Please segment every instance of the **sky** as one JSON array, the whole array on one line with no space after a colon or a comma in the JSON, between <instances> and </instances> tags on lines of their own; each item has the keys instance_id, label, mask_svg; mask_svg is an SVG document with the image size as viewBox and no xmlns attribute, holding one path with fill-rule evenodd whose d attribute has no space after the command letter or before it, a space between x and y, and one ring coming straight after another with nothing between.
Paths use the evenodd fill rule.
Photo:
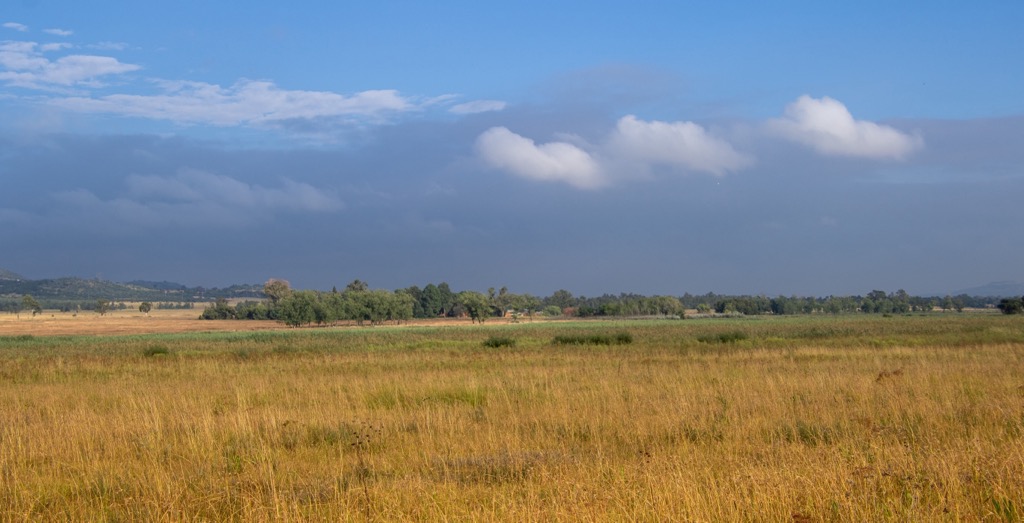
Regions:
<instances>
[{"instance_id":1,"label":"sky","mask_svg":"<svg viewBox=\"0 0 1024 523\"><path fill-rule=\"evenodd\" d=\"M875 289L935 295L997 281L1024 281L1021 200L1024 184L1024 3L931 1L788 2L591 1L253 1L242 10L230 3L186 0L173 2L10 0L0 7L0 266L34 279L72 275L121 281L158 279L211 287L284 278L298 288L327 289L358 279L385 290L445 281L455 290L501 288L544 296L563 288L577 295L715 293L818 296L864 294Z\"/></svg>"}]
</instances>

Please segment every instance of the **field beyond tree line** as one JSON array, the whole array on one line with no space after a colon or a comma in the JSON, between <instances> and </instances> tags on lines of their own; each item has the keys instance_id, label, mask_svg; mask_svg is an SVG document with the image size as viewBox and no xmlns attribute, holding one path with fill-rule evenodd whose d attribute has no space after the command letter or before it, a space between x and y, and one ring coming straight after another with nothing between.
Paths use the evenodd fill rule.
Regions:
<instances>
[{"instance_id":1,"label":"field beyond tree line","mask_svg":"<svg viewBox=\"0 0 1024 523\"><path fill-rule=\"evenodd\" d=\"M303 329L106 336L0 334L0 521L512 520L779 521L1016 521L1024 516L1024 327L1020 316L993 314L929 314L925 315L784 316L680 320L542 322L506 324Z\"/></svg>"}]
</instances>

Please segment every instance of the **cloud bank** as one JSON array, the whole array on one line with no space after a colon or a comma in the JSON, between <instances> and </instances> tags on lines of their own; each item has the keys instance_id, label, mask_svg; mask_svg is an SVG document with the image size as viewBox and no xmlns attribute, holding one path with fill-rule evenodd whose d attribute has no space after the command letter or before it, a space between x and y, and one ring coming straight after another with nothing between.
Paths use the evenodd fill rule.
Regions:
<instances>
[{"instance_id":1,"label":"cloud bank","mask_svg":"<svg viewBox=\"0 0 1024 523\"><path fill-rule=\"evenodd\" d=\"M331 192L318 189L309 184L281 178L281 187L277 188L248 183L231 177L194 169L182 169L175 176L131 175L124 180L128 190L123 196L104 200L86 188L57 192L52 196L63 205L113 220L147 227L193 225L216 228L228 227L243 227L269 219L279 212L298 213L316 213L335 212L344 209L344 203Z\"/></svg>"},{"instance_id":2,"label":"cloud bank","mask_svg":"<svg viewBox=\"0 0 1024 523\"><path fill-rule=\"evenodd\" d=\"M150 78L143 85L123 74L142 70L141 66L123 62L111 56L76 54L54 57L53 53L74 47L68 42L41 43L26 41L8 41L0 43L0 85L54 93L32 101L68 111L167 121L177 124L225 127L268 127L310 134L312 128L319 132L332 126L388 123L394 115L420 111L435 105L446 105L454 96L416 97L405 96L392 89L367 90L350 94L322 91L285 89L268 80L241 79L227 86L204 82ZM462 103L449 108L450 112L461 115L503 110L506 102L491 100L479 100ZM102 42L83 47L107 51L124 50L127 46L121 43ZM116 92L102 95L95 89L110 87L106 82L119 75ZM46 33L63 37L74 33L63 29L46 29ZM20 24L7 23L8 28L19 30Z\"/></svg>"},{"instance_id":3,"label":"cloud bank","mask_svg":"<svg viewBox=\"0 0 1024 523\"><path fill-rule=\"evenodd\" d=\"M505 101L491 100L479 100L462 103L452 106L448 111L454 114L475 114L479 113L504 110L507 105Z\"/></svg>"},{"instance_id":4,"label":"cloud bank","mask_svg":"<svg viewBox=\"0 0 1024 523\"><path fill-rule=\"evenodd\" d=\"M158 82L164 93L157 95L114 94L97 98L83 97L72 97L54 100L53 104L74 111L111 114L169 121L186 124L205 124L219 126L255 125L279 123L287 120L335 117L378 121L388 114L415 110L420 107L411 99L401 96L396 90L369 90L346 96L332 92L292 90L281 89L270 81L242 80L229 87L200 82L170 81Z\"/></svg>"},{"instance_id":5,"label":"cloud bank","mask_svg":"<svg viewBox=\"0 0 1024 523\"><path fill-rule=\"evenodd\" d=\"M689 121L645 121L632 114L619 119L604 141L597 145L571 143L558 141L540 145L503 127L492 127L477 138L477 153L487 166L524 178L568 184L576 188L595 189L660 168L679 173L699 172L720 176L750 167L755 163L754 155L740 151L724 137L712 133L700 125ZM786 107L783 117L763 123L764 135L776 137L807 146L817 153L826 156L857 157L878 160L901 160L923 148L924 142L920 135L902 132L892 127L854 118L842 102L826 97L817 99L804 95Z\"/></svg>"},{"instance_id":6,"label":"cloud bank","mask_svg":"<svg viewBox=\"0 0 1024 523\"><path fill-rule=\"evenodd\" d=\"M833 156L845 156L901 160L924 146L921 137L901 132L891 127L861 120L855 120L844 104L829 97L818 99L805 95L786 107L783 117L768 122L767 126L770 132L784 138L810 147L821 154Z\"/></svg>"},{"instance_id":7,"label":"cloud bank","mask_svg":"<svg viewBox=\"0 0 1024 523\"><path fill-rule=\"evenodd\" d=\"M64 87L78 86L95 87L101 85L99 81L101 77L126 73L142 69L137 65L123 63L112 57L91 55L70 55L51 60L44 56L44 52L54 51L67 47L67 44L47 44L41 45L35 42L5 42L0 45L0 80L10 86L34 89L47 89L55 86Z\"/></svg>"}]
</instances>

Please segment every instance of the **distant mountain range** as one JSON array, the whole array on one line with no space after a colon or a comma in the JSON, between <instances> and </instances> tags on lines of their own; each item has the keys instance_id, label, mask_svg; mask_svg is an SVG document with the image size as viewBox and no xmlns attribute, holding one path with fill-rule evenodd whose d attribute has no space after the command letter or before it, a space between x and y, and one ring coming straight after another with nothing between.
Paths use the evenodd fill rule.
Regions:
<instances>
[{"instance_id":1,"label":"distant mountain range","mask_svg":"<svg viewBox=\"0 0 1024 523\"><path fill-rule=\"evenodd\" d=\"M97 279L86 279L74 277L66 277L51 279L29 280L9 270L0 268L0 298L19 298L27 293L38 300L55 301L91 301L101 299L113 301L188 302L207 301L218 298L263 298L263 286L254 284L233 285L225 288L188 287L184 285L172 282L133 281L126 283L120 283Z\"/></svg>"},{"instance_id":2,"label":"distant mountain range","mask_svg":"<svg viewBox=\"0 0 1024 523\"><path fill-rule=\"evenodd\" d=\"M983 285L960 290L951 294L954 295L983 296L987 297L998 297L1002 298L1009 297L1019 297L1024 296L1024 283L1009 281L1001 281L999 282L994 282Z\"/></svg>"}]
</instances>

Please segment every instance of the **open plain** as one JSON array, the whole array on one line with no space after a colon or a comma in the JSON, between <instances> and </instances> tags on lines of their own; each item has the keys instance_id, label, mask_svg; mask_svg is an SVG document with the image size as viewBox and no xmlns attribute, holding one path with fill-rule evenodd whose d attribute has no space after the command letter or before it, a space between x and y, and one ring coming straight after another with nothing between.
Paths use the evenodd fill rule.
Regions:
<instances>
[{"instance_id":1,"label":"open plain","mask_svg":"<svg viewBox=\"0 0 1024 523\"><path fill-rule=\"evenodd\" d=\"M454 324L364 328L284 329L273 323L194 320L198 310L143 317L138 313L1 319L0 330L0 521L307 521L553 520L732 521L1016 521L1024 512L1024 321L993 314L862 315L673 320Z\"/></svg>"}]
</instances>

